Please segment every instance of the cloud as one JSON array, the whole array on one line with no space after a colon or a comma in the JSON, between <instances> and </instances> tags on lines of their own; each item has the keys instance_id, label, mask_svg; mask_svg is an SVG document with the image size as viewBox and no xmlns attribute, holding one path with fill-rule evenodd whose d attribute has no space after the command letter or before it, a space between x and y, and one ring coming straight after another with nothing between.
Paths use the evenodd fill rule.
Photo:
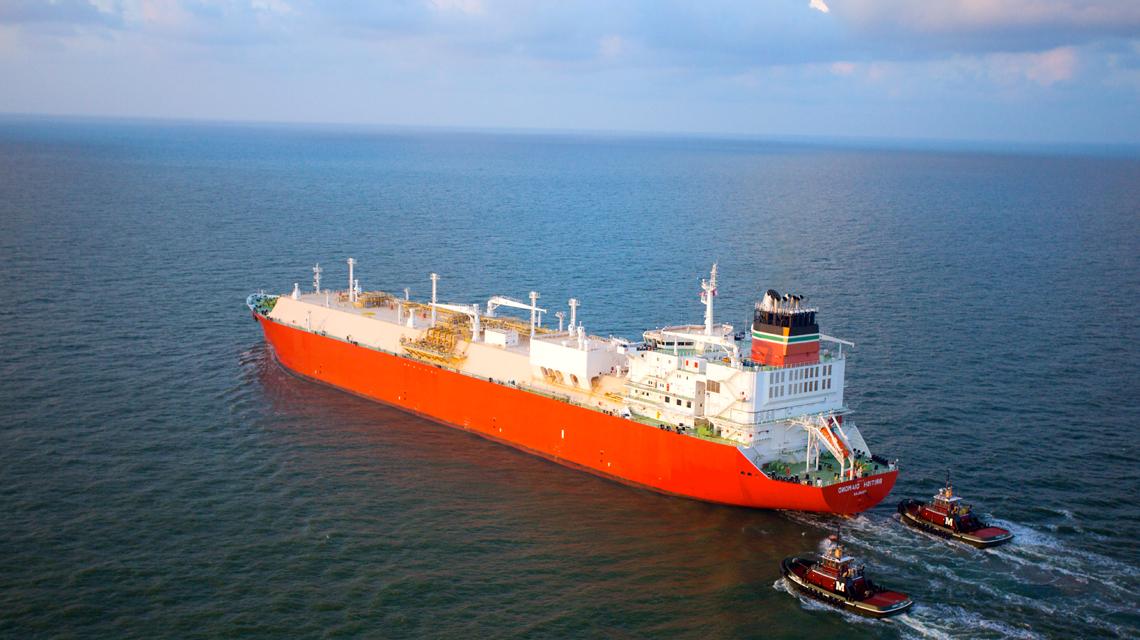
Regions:
<instances>
[{"instance_id":1,"label":"cloud","mask_svg":"<svg viewBox=\"0 0 1140 640\"><path fill-rule=\"evenodd\" d=\"M990 55L989 62L993 73L997 79L1017 78L1027 80L1043 87L1047 87L1063 81L1071 80L1075 77L1079 58L1076 49L1068 46L1038 53L998 54Z\"/></svg>"},{"instance_id":2,"label":"cloud","mask_svg":"<svg viewBox=\"0 0 1140 640\"><path fill-rule=\"evenodd\" d=\"M251 0L251 7L256 10L273 13L284 14L289 14L294 13L294 9L289 4L283 0Z\"/></svg>"},{"instance_id":3,"label":"cloud","mask_svg":"<svg viewBox=\"0 0 1140 640\"><path fill-rule=\"evenodd\" d=\"M786 105L789 115L840 103L866 115L855 134L895 133L896 120L914 134L952 135L953 110L971 107L977 114L959 120L982 136L989 112L1060 114L1052 122L1069 122L1071 113L1116 113L1116 132L1140 139L1135 111L1140 83L1140 3L1093 0L815 0L781 3L716 0L694 3L677 0L580 0L574 3L507 0L0 0L0 110L148 114L159 115L471 125L642 128L817 130L815 119L764 119ZM1018 114L991 128L1000 136ZM1054 135L1077 135L1069 127Z\"/></svg>"},{"instance_id":4,"label":"cloud","mask_svg":"<svg viewBox=\"0 0 1140 640\"><path fill-rule=\"evenodd\" d=\"M909 0L831 0L832 14L857 32L869 36L890 38L895 46L903 45L913 50L1004 51L1039 50L1085 43L1101 37L1135 38L1140 32L1140 2L1115 0L926 0L920 3Z\"/></svg>"},{"instance_id":5,"label":"cloud","mask_svg":"<svg viewBox=\"0 0 1140 640\"><path fill-rule=\"evenodd\" d=\"M1060 81L1073 79L1078 61L1076 50L1071 47L1063 47L1035 55L1026 72L1027 78L1044 86L1048 86Z\"/></svg>"},{"instance_id":6,"label":"cloud","mask_svg":"<svg viewBox=\"0 0 1140 640\"><path fill-rule=\"evenodd\" d=\"M854 63L843 61L831 63L830 68L831 73L841 76L847 76L852 74L856 71L856 66Z\"/></svg>"},{"instance_id":7,"label":"cloud","mask_svg":"<svg viewBox=\"0 0 1140 640\"><path fill-rule=\"evenodd\" d=\"M485 8L481 0L429 0L428 5L437 12L456 12L470 15L474 15L483 13Z\"/></svg>"},{"instance_id":8,"label":"cloud","mask_svg":"<svg viewBox=\"0 0 1140 640\"><path fill-rule=\"evenodd\" d=\"M626 64L722 70L728 76L759 65L820 64L849 60L863 63L1003 52L1037 52L1082 45L1105 37L1136 38L1140 31L1140 1L1085 0L810 0L808 13L799 5L785 7L732 0L711 0L696 4L672 0L637 0L616 4L599 0L583 0L579 3L535 3L525 0L409 0L379 3L366 0L11 0L0 0L0 22L48 22L93 28L123 26L171 40L257 44L268 39L356 38L372 42L403 42L416 47L432 47L457 58L508 56L529 58L532 62L577 63L613 58L620 52ZM637 42L637 55L630 55L630 42ZM815 12L827 13L831 20L819 20ZM621 42L605 40L621 33Z\"/></svg>"},{"instance_id":9,"label":"cloud","mask_svg":"<svg viewBox=\"0 0 1140 640\"><path fill-rule=\"evenodd\" d=\"M860 23L899 24L918 32L926 33L967 29L980 30L1015 26L1036 27L1055 25L1068 25L1076 28L1135 27L1140 23L1140 4L1115 0L950 0L929 0L919 3L903 0L832 0L838 12Z\"/></svg>"},{"instance_id":10,"label":"cloud","mask_svg":"<svg viewBox=\"0 0 1140 640\"><path fill-rule=\"evenodd\" d=\"M620 56L625 50L626 44L623 38L617 35L609 35L600 39L598 49L601 56L605 58L614 58Z\"/></svg>"},{"instance_id":11,"label":"cloud","mask_svg":"<svg viewBox=\"0 0 1140 640\"><path fill-rule=\"evenodd\" d=\"M36 23L82 25L116 26L121 23L121 15L116 11L87 0L57 0L46 2L42 0L4 0L0 5L0 24L32 24Z\"/></svg>"}]
</instances>

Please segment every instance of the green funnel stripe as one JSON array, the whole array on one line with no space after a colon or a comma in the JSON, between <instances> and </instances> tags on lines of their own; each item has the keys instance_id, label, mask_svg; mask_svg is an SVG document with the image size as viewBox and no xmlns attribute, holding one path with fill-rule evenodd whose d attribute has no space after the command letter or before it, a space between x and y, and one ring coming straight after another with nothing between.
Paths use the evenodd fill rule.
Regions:
<instances>
[{"instance_id":1,"label":"green funnel stripe","mask_svg":"<svg viewBox=\"0 0 1140 640\"><path fill-rule=\"evenodd\" d=\"M767 333L753 330L752 335L753 339L769 342L787 345L788 344L793 344L810 342L819 340L819 333L796 336L786 336Z\"/></svg>"}]
</instances>

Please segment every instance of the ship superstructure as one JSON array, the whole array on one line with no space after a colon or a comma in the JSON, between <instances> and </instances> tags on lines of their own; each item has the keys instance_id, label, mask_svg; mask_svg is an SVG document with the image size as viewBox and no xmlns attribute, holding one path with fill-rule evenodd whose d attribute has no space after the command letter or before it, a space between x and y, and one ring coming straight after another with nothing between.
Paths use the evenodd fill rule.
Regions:
<instances>
[{"instance_id":1,"label":"ship superstructure","mask_svg":"<svg viewBox=\"0 0 1140 640\"><path fill-rule=\"evenodd\" d=\"M580 320L578 299L568 301L569 319L559 310L557 327L543 323L548 313L533 290L525 301L495 295L482 304L454 304L438 301L440 276L431 273L432 299L422 302L382 291L362 291L350 258L348 288L340 292L320 289L320 267L314 267L313 290L303 293L298 283L289 296L253 295L247 301L281 364L298 374L425 415L575 467L667 493L744 506L846 512L866 510L887 496L897 474L894 464L871 453L843 401L846 342L819 333L815 310L802 305L803 298L769 290L754 309L750 352L741 355L742 338L731 325L714 322L717 268L700 284L705 323L647 330L641 342L589 334Z\"/></svg>"}]
</instances>

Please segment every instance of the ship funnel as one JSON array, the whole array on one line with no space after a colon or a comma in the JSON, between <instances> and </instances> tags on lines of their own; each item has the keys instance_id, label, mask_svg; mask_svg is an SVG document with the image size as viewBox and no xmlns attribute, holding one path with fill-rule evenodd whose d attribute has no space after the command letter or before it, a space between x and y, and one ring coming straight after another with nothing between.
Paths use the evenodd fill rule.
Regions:
<instances>
[{"instance_id":1,"label":"ship funnel","mask_svg":"<svg viewBox=\"0 0 1140 640\"><path fill-rule=\"evenodd\" d=\"M806 308L800 304L806 297L796 294L782 294L770 288L756 306L752 328L752 343L751 358L755 363L771 366L785 366L818 363L819 359L820 336L815 309Z\"/></svg>"}]
</instances>

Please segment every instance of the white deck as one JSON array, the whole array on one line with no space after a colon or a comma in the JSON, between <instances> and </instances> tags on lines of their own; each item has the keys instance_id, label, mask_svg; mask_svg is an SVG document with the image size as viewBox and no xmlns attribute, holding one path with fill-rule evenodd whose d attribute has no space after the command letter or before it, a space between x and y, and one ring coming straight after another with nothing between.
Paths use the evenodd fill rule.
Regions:
<instances>
[{"instance_id":1,"label":"white deck","mask_svg":"<svg viewBox=\"0 0 1140 640\"><path fill-rule=\"evenodd\" d=\"M303 294L296 300L289 296L281 296L269 316L276 321L324 335L395 354L406 355L401 343L401 337L414 340L422 337L430 324L430 311L422 304L413 302L412 309L402 308L397 304L361 308L347 301L338 301L337 292ZM605 395L622 393L625 379L612 375L602 376L594 391L588 392L573 386L556 384L533 375L530 359L530 336L520 332L518 345L506 347L467 341L459 342L454 353L467 356L453 369L466 374L526 388L600 410L620 412L624 404ZM565 333L544 333L542 339L548 340L571 337ZM409 314L413 314L412 327L408 326Z\"/></svg>"}]
</instances>

